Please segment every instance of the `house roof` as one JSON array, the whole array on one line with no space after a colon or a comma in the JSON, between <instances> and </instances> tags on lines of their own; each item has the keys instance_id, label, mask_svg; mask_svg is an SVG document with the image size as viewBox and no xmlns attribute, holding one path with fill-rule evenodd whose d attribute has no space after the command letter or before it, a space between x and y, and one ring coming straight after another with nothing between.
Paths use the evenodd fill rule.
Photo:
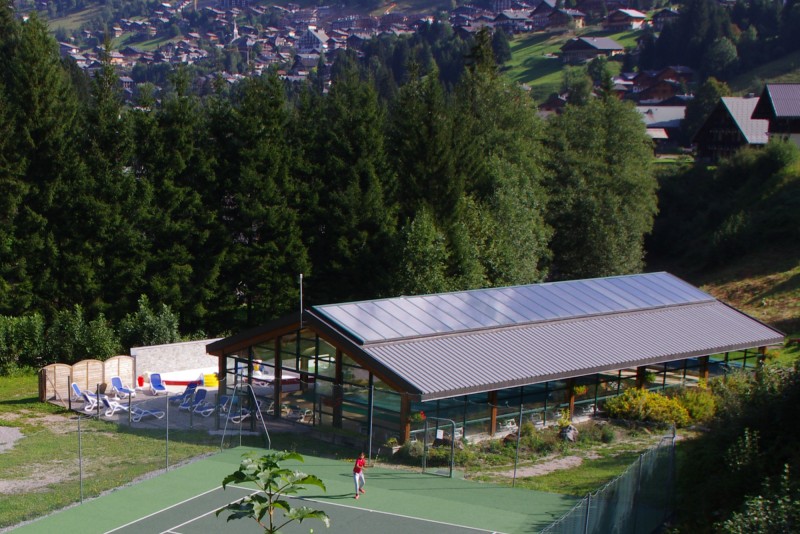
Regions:
<instances>
[{"instance_id":1,"label":"house roof","mask_svg":"<svg viewBox=\"0 0 800 534\"><path fill-rule=\"evenodd\" d=\"M304 323L345 350L355 359L389 382L422 401L439 399L586 375L594 373L781 343L784 334L730 307L667 272L538 284L317 306L303 312ZM207 346L208 353L224 355L298 326L299 313Z\"/></svg>"},{"instance_id":2,"label":"house roof","mask_svg":"<svg viewBox=\"0 0 800 534\"><path fill-rule=\"evenodd\" d=\"M769 120L757 119L752 119L753 112L758 102L758 98L722 97L721 102L735 122L748 144L767 144L769 140L768 132L769 124Z\"/></svg>"},{"instance_id":3,"label":"house roof","mask_svg":"<svg viewBox=\"0 0 800 534\"><path fill-rule=\"evenodd\" d=\"M610 38L602 37L580 37L576 38L572 38L563 45L561 49L563 51L593 49L603 51L621 51L625 49L618 43Z\"/></svg>"},{"instance_id":4,"label":"house roof","mask_svg":"<svg viewBox=\"0 0 800 534\"><path fill-rule=\"evenodd\" d=\"M646 19L646 14L643 13L637 10L631 9L619 9L612 13L620 13L625 15L630 18L639 19Z\"/></svg>"},{"instance_id":5,"label":"house roof","mask_svg":"<svg viewBox=\"0 0 800 534\"><path fill-rule=\"evenodd\" d=\"M752 117L756 119L787 118L800 118L800 84L789 83L785 84L766 84L755 108Z\"/></svg>"},{"instance_id":6,"label":"house roof","mask_svg":"<svg viewBox=\"0 0 800 534\"><path fill-rule=\"evenodd\" d=\"M685 106L636 106L636 110L640 112L647 128L676 128L680 127L681 123L685 116Z\"/></svg>"}]
</instances>

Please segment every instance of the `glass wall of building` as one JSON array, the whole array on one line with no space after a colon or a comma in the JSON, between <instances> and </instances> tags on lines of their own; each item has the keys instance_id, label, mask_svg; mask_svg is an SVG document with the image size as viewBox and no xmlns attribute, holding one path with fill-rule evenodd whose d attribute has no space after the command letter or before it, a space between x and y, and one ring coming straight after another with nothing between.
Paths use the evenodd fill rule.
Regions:
<instances>
[{"instance_id":1,"label":"glass wall of building","mask_svg":"<svg viewBox=\"0 0 800 534\"><path fill-rule=\"evenodd\" d=\"M337 428L360 435L372 434L373 439L382 442L394 437L401 441L405 430L402 419L404 392L397 392L348 355L309 329L305 328L227 355L224 364L224 395L239 391L244 405L251 406L258 400L263 411L272 416L296 420L306 424ZM707 373L711 377L737 369L752 369L758 364L760 354L754 350L716 355L706 358L692 358L643 367L610 371L579 377L425 402L410 402L408 415L412 438L424 425L425 418L431 417L429 424L451 429L448 419L456 424L458 437L489 435L528 422L540 426L556 423L562 413L572 408L575 416L590 415L601 409L605 400L639 385L656 390L697 384Z\"/></svg>"}]
</instances>

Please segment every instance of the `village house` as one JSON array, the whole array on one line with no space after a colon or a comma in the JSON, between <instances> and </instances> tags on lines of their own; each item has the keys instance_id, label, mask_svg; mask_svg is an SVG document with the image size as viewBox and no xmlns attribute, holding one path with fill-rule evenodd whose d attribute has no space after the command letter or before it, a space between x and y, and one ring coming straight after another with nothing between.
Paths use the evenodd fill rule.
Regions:
<instances>
[{"instance_id":1,"label":"village house","mask_svg":"<svg viewBox=\"0 0 800 534\"><path fill-rule=\"evenodd\" d=\"M624 48L618 43L610 38L600 37L577 37L570 40L561 47L561 54L563 63L578 63L590 60L600 56L612 57L624 53Z\"/></svg>"},{"instance_id":2,"label":"village house","mask_svg":"<svg viewBox=\"0 0 800 534\"><path fill-rule=\"evenodd\" d=\"M768 141L769 120L751 118L759 98L722 97L715 108L693 137L692 142L696 147L696 158L714 162L732 155L743 147L748 146L764 146Z\"/></svg>"},{"instance_id":3,"label":"village house","mask_svg":"<svg viewBox=\"0 0 800 534\"><path fill-rule=\"evenodd\" d=\"M609 13L603 23L604 28L608 31L613 31L613 32L638 29L642 28L646 20L646 15L639 11L632 9L619 9Z\"/></svg>"},{"instance_id":4,"label":"village house","mask_svg":"<svg viewBox=\"0 0 800 534\"><path fill-rule=\"evenodd\" d=\"M794 83L768 83L762 91L752 115L752 119L763 119L768 121L768 134L770 139L774 138L790 140L800 147L800 84Z\"/></svg>"},{"instance_id":5,"label":"village house","mask_svg":"<svg viewBox=\"0 0 800 534\"><path fill-rule=\"evenodd\" d=\"M577 10L571 9L555 9L549 14L547 29L552 32L565 32L583 28L585 25L585 14Z\"/></svg>"}]
</instances>

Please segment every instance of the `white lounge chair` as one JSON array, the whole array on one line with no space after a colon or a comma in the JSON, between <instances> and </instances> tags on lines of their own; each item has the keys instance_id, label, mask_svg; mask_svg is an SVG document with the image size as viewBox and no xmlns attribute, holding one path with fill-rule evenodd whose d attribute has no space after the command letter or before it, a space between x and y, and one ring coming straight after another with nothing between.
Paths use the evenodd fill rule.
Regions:
<instances>
[{"instance_id":1,"label":"white lounge chair","mask_svg":"<svg viewBox=\"0 0 800 534\"><path fill-rule=\"evenodd\" d=\"M92 412L97 410L98 404L98 396L87 391L82 391L81 395L84 401L84 405L83 410L88 413ZM105 398L102 395L101 398Z\"/></svg>"},{"instance_id":2,"label":"white lounge chair","mask_svg":"<svg viewBox=\"0 0 800 534\"><path fill-rule=\"evenodd\" d=\"M127 412L128 408L126 405L114 400L112 400L105 396L101 396L101 401L106 410L104 413L106 417L110 417L114 415L118 412Z\"/></svg>"},{"instance_id":3,"label":"white lounge chair","mask_svg":"<svg viewBox=\"0 0 800 534\"><path fill-rule=\"evenodd\" d=\"M134 422L140 422L142 418L149 417L154 417L157 419L162 419L165 415L165 411L154 410L150 410L137 406L132 406L130 412L131 410L131 420Z\"/></svg>"}]
</instances>

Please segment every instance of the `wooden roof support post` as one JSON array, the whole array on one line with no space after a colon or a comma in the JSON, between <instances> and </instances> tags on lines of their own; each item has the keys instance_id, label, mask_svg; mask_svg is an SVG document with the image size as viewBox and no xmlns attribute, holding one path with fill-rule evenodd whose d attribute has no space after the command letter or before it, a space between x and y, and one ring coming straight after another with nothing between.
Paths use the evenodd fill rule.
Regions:
<instances>
[{"instance_id":1,"label":"wooden roof support post","mask_svg":"<svg viewBox=\"0 0 800 534\"><path fill-rule=\"evenodd\" d=\"M409 418L410 414L410 401L407 393L403 393L401 396L401 401L399 422L400 428L400 444L407 442L410 438L410 422Z\"/></svg>"},{"instance_id":2,"label":"wooden roof support post","mask_svg":"<svg viewBox=\"0 0 800 534\"><path fill-rule=\"evenodd\" d=\"M490 412L489 416L490 422L489 432L492 436L496 433L497 425L497 397L498 399L497 391L492 391L488 393L488 397L490 408Z\"/></svg>"},{"instance_id":3,"label":"wooden roof support post","mask_svg":"<svg viewBox=\"0 0 800 534\"><path fill-rule=\"evenodd\" d=\"M709 377L709 361L710 357L707 355L700 358L701 365L700 368L700 374L699 378L704 381L708 381Z\"/></svg>"},{"instance_id":4,"label":"wooden roof support post","mask_svg":"<svg viewBox=\"0 0 800 534\"><path fill-rule=\"evenodd\" d=\"M640 389L646 387L646 374L647 370L646 366L641 366L636 368L636 387Z\"/></svg>"},{"instance_id":5,"label":"wooden roof support post","mask_svg":"<svg viewBox=\"0 0 800 534\"><path fill-rule=\"evenodd\" d=\"M275 355L274 362L275 365L274 370L273 394L275 405L274 413L277 418L282 417L282 411L280 407L283 400L282 383L282 366L281 343L281 336L275 337L273 350Z\"/></svg>"},{"instance_id":6,"label":"wooden roof support post","mask_svg":"<svg viewBox=\"0 0 800 534\"><path fill-rule=\"evenodd\" d=\"M576 382L574 378L570 378L567 382L568 399L569 407L569 416L571 420L574 415L575 409L575 384Z\"/></svg>"},{"instance_id":7,"label":"wooden roof support post","mask_svg":"<svg viewBox=\"0 0 800 534\"><path fill-rule=\"evenodd\" d=\"M343 354L341 350L337 348L335 356L335 381L333 391L333 426L336 428L342 428L342 407L344 395L343 388L343 365L342 367Z\"/></svg>"},{"instance_id":8,"label":"wooden roof support post","mask_svg":"<svg viewBox=\"0 0 800 534\"><path fill-rule=\"evenodd\" d=\"M760 346L762 347L758 347L758 354L759 352L758 361L758 367L760 368L764 366L766 358L767 347L765 346Z\"/></svg>"}]
</instances>

